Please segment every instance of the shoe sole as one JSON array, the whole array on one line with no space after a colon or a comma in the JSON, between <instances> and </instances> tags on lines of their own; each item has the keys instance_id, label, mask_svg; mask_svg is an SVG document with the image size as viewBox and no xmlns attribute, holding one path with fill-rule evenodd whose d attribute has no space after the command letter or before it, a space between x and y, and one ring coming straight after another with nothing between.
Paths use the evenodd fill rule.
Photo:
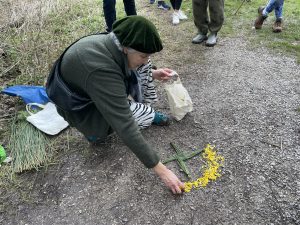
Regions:
<instances>
[{"instance_id":1,"label":"shoe sole","mask_svg":"<svg viewBox=\"0 0 300 225\"><path fill-rule=\"evenodd\" d=\"M217 40L215 43L207 43L206 41L205 45L208 47L213 47L217 44Z\"/></svg>"},{"instance_id":2,"label":"shoe sole","mask_svg":"<svg viewBox=\"0 0 300 225\"><path fill-rule=\"evenodd\" d=\"M165 11L171 10L169 9L171 8L158 7L156 8L161 9Z\"/></svg>"},{"instance_id":3,"label":"shoe sole","mask_svg":"<svg viewBox=\"0 0 300 225\"><path fill-rule=\"evenodd\" d=\"M180 17L179 15L179 20L187 20L188 19L187 15L186 17Z\"/></svg>"},{"instance_id":4,"label":"shoe sole","mask_svg":"<svg viewBox=\"0 0 300 225\"><path fill-rule=\"evenodd\" d=\"M206 43L205 45L208 47L214 47L216 44L217 43L211 44Z\"/></svg>"},{"instance_id":5,"label":"shoe sole","mask_svg":"<svg viewBox=\"0 0 300 225\"><path fill-rule=\"evenodd\" d=\"M207 40L207 37L202 40L200 41L193 41L192 39L192 43L195 44L200 44Z\"/></svg>"}]
</instances>

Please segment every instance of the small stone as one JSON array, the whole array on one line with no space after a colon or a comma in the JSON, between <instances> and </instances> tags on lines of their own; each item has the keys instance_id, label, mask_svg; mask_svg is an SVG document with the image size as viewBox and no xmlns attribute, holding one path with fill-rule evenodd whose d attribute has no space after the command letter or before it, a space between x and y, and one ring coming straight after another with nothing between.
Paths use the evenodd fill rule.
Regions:
<instances>
[{"instance_id":1,"label":"small stone","mask_svg":"<svg viewBox=\"0 0 300 225\"><path fill-rule=\"evenodd\" d=\"M6 55L4 50L0 48L0 56L5 56Z\"/></svg>"}]
</instances>

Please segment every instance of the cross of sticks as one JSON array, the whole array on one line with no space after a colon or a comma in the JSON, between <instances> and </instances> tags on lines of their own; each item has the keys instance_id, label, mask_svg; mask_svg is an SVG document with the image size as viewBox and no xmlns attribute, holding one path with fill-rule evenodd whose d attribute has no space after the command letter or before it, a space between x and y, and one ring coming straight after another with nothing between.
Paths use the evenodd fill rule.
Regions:
<instances>
[{"instance_id":1,"label":"cross of sticks","mask_svg":"<svg viewBox=\"0 0 300 225\"><path fill-rule=\"evenodd\" d=\"M178 148L175 144L171 142L170 144L173 149L175 150L176 154L175 154L171 157L163 161L162 163L165 164L169 162L174 161L176 160L178 164L182 170L187 176L187 177L191 179L191 175L189 171L185 162L183 162L203 152L203 149L197 150L193 152L189 153L185 153Z\"/></svg>"}]
</instances>

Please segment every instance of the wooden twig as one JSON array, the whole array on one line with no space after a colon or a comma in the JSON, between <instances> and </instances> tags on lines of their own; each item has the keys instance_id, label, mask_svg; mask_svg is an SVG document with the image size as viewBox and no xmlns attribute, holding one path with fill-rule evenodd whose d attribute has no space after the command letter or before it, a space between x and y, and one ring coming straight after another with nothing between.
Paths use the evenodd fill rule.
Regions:
<instances>
[{"instance_id":1,"label":"wooden twig","mask_svg":"<svg viewBox=\"0 0 300 225\"><path fill-rule=\"evenodd\" d=\"M236 15L242 6L246 1L247 0L243 0L239 7L238 8L233 15Z\"/></svg>"},{"instance_id":2,"label":"wooden twig","mask_svg":"<svg viewBox=\"0 0 300 225\"><path fill-rule=\"evenodd\" d=\"M270 146L276 147L282 149L282 144L281 146L271 143L268 142L263 140L261 140L259 141L265 144L272 145Z\"/></svg>"},{"instance_id":3,"label":"wooden twig","mask_svg":"<svg viewBox=\"0 0 300 225\"><path fill-rule=\"evenodd\" d=\"M9 114L5 114L5 115L0 116L0 119L8 118L8 119L14 116L14 115Z\"/></svg>"},{"instance_id":4,"label":"wooden twig","mask_svg":"<svg viewBox=\"0 0 300 225\"><path fill-rule=\"evenodd\" d=\"M1 77L5 74L12 69L18 64L19 64L20 60L5 70L0 74L0 78Z\"/></svg>"}]
</instances>

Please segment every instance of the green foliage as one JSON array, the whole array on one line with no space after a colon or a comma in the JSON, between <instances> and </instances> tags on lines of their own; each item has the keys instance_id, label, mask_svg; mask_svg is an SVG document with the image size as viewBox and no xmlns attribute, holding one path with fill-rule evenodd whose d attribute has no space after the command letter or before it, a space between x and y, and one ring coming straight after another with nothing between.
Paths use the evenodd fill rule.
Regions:
<instances>
[{"instance_id":1,"label":"green foliage","mask_svg":"<svg viewBox=\"0 0 300 225\"><path fill-rule=\"evenodd\" d=\"M6 27L4 31L0 35L1 40L4 40L0 47L4 49L7 55L5 61L0 60L0 75L3 77L13 74L14 80L9 81L9 85L18 84L22 84L43 85L48 74L50 68L53 63L66 46L82 36L98 32L104 30L104 22L102 16L102 1L78 1L62 1L45 15L41 13L36 13L39 16L38 21L26 21L20 28L14 28ZM7 70L12 66L18 73L11 69Z\"/></svg>"}]
</instances>

